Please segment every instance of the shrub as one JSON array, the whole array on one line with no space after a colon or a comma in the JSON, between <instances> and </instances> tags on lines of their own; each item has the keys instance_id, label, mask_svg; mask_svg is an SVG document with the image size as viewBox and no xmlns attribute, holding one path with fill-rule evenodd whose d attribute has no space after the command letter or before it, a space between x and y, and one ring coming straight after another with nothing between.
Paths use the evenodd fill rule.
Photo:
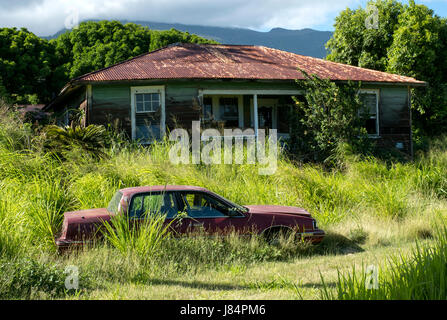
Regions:
<instances>
[{"instance_id":1,"label":"shrub","mask_svg":"<svg viewBox=\"0 0 447 320\"><path fill-rule=\"evenodd\" d=\"M82 127L73 124L64 128L54 125L49 125L45 127L43 131L44 139L44 148L61 158L65 158L65 154L73 149L77 149L82 152L84 152L96 159L106 157L104 150L103 150L107 141L108 137L106 129L102 126L98 125L90 125L86 127Z\"/></svg>"},{"instance_id":2,"label":"shrub","mask_svg":"<svg viewBox=\"0 0 447 320\"><path fill-rule=\"evenodd\" d=\"M13 260L0 260L0 297L3 299L29 299L37 296L42 293L50 297L62 297L65 293L65 275L63 270L54 265L46 264L27 258L21 258Z\"/></svg>"},{"instance_id":3,"label":"shrub","mask_svg":"<svg viewBox=\"0 0 447 320\"><path fill-rule=\"evenodd\" d=\"M305 72L300 70L305 77L305 81L297 80L298 86L305 91L304 99L295 98L296 106L291 118L291 150L304 160L317 161L323 161L336 154L337 149L341 143L347 143L353 146L356 152L369 150L369 142L366 129L362 127L362 119L358 115L363 107L362 103L357 93L360 88L360 83L337 84L327 79L321 79L314 75L310 76Z\"/></svg>"}]
</instances>

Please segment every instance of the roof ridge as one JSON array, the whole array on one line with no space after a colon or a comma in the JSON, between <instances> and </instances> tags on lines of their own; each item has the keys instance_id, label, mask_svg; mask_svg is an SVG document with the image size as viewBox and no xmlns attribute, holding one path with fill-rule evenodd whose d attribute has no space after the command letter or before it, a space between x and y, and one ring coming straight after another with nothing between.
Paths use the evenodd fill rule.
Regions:
<instances>
[{"instance_id":1,"label":"roof ridge","mask_svg":"<svg viewBox=\"0 0 447 320\"><path fill-rule=\"evenodd\" d=\"M117 66L124 64L153 53L167 49L172 47L179 46L185 47L186 46L224 46L253 47L264 47L257 45L247 45L225 44L221 44L203 43L203 44L183 42L175 42L177 43L172 43L165 46L136 56L131 58L111 65L103 68L86 73L72 79L68 83L75 82L83 78L103 71L111 68Z\"/></svg>"},{"instance_id":2,"label":"roof ridge","mask_svg":"<svg viewBox=\"0 0 447 320\"><path fill-rule=\"evenodd\" d=\"M177 45L180 43L172 43L174 44L169 44L166 46L144 53L141 54L131 58L103 68L81 75L70 80L69 83L77 81L85 77L105 70L109 69L113 67L127 63L142 57L162 50L167 49L175 45Z\"/></svg>"},{"instance_id":3,"label":"roof ridge","mask_svg":"<svg viewBox=\"0 0 447 320\"><path fill-rule=\"evenodd\" d=\"M343 63L327 60L326 59L303 55L274 48L264 46L260 46L268 49L285 53L292 55L303 57L303 58L317 60L326 63L334 64L339 66L350 67L362 70L369 70L367 71L383 74L398 76L398 77L410 79L416 81L420 81L415 78L411 77L383 71L367 68Z\"/></svg>"},{"instance_id":4,"label":"roof ridge","mask_svg":"<svg viewBox=\"0 0 447 320\"><path fill-rule=\"evenodd\" d=\"M224 64L227 62L227 58L231 60L231 54L226 53L225 49L234 47L242 50L248 50L253 47L255 51L263 52L263 55L271 55L276 57L278 63L288 65L287 60L296 61L296 71L299 71L298 66L310 64L315 64L320 66L316 69L332 69L331 66L337 67L339 71L347 75L350 73L366 72L373 78L387 78L387 80L377 81L384 82L404 82L425 84L425 81L420 81L412 77L397 74L389 72L360 67L309 56L307 56L282 50L261 45L224 44L176 42L157 49L152 51L143 53L137 56L97 70L79 76L69 81L67 85L83 81L88 81L111 69L124 65L124 69L128 65L140 69L139 63L131 63L155 53L177 47L184 48L199 48L214 55ZM219 55L213 50L222 51ZM310 74L315 73L310 70ZM295 65L293 62L290 66Z\"/></svg>"}]
</instances>

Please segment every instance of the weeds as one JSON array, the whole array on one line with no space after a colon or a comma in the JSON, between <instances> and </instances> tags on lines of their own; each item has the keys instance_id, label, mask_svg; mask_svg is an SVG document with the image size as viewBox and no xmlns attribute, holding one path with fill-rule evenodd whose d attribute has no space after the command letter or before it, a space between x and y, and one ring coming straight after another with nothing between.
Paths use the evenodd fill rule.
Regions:
<instances>
[{"instance_id":1,"label":"weeds","mask_svg":"<svg viewBox=\"0 0 447 320\"><path fill-rule=\"evenodd\" d=\"M346 273L338 272L338 279L335 291L325 286L321 293L321 299L334 299L351 300L355 299L366 300L443 300L447 299L447 280L446 276L447 252L447 229L439 230L434 245L426 244L418 242L410 255L406 256L401 254L391 257L386 265L381 267L377 282L377 287L373 287L367 286L370 277L364 265L359 271L353 266L351 273Z\"/></svg>"},{"instance_id":2,"label":"weeds","mask_svg":"<svg viewBox=\"0 0 447 320\"><path fill-rule=\"evenodd\" d=\"M111 244L115 248L124 256L131 255L135 255L141 259L145 263L161 250L160 247L161 243L169 237L169 232L170 224L164 224L166 215L156 214L147 214L146 218L129 220L126 215L117 215L112 217L110 222L104 222L103 234L107 242Z\"/></svg>"},{"instance_id":3,"label":"weeds","mask_svg":"<svg viewBox=\"0 0 447 320\"><path fill-rule=\"evenodd\" d=\"M201 270L243 270L249 265L271 261L288 261L311 255L334 255L363 251L362 246L387 244L400 240L434 238L433 225L446 219L447 155L444 137L432 142L431 148L412 163L386 163L373 158L359 159L352 157L343 162L343 168L329 172L314 164L295 164L284 154L279 154L278 168L275 174L268 176L258 175L258 167L254 165L174 165L167 160L170 146L166 140L147 147L111 141L104 141L111 148L103 147L102 131L90 137L106 156L89 155L79 151L83 149L93 151L81 132L66 135L67 139L73 136L79 137L82 148L64 148L63 160L46 153L41 141L43 133L36 131L4 107L0 111L0 259L17 262L4 267L14 275L22 267L21 258L36 259L40 254L49 255L55 262L64 259L54 255L54 237L59 231L64 211L104 207L118 188L145 185L195 185L205 187L239 204L267 204L304 207L317 219L320 227L329 232L325 240L319 247L308 247L284 241L279 246L272 246L255 237L246 239L235 236L211 239L202 237L170 239L160 217L146 220L138 229L118 218L108 225L107 245L99 244L95 247L68 257L67 261L78 263L86 272L99 281L144 281L155 275L161 278L174 274L195 273ZM396 283L397 287L404 291L404 285L411 285L419 281L435 281L443 272L438 265L443 259L442 246L429 249L422 248L411 260L399 261L408 268L390 270L389 283L399 280L398 274L413 278ZM401 297L442 297L442 287L432 291L422 285L404 293ZM57 283L34 286L43 292L56 291L48 296L54 297L62 294ZM411 268L416 263L432 270L432 278L424 278ZM2 291L5 297L32 297L30 291ZM14 283L5 273L1 273L0 283ZM387 288L383 296L398 297L396 292ZM352 291L347 297L355 298L358 291ZM32 270L44 270L33 265ZM20 276L21 281L32 281Z\"/></svg>"}]
</instances>

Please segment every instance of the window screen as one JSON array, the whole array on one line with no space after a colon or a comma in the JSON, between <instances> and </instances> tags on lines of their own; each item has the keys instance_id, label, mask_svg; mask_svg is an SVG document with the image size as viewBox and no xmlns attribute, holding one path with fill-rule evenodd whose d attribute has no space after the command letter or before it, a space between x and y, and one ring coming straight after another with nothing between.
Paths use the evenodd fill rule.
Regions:
<instances>
[{"instance_id":1,"label":"window screen","mask_svg":"<svg viewBox=\"0 0 447 320\"><path fill-rule=\"evenodd\" d=\"M203 100L203 119L207 120L212 118L213 113L212 108L212 98L210 97L205 97Z\"/></svg>"},{"instance_id":2,"label":"window screen","mask_svg":"<svg viewBox=\"0 0 447 320\"><path fill-rule=\"evenodd\" d=\"M378 119L377 108L378 102L376 93L361 93L360 98L363 104L363 108L360 112L360 115L365 122L365 127L369 135L377 135L379 126L378 125Z\"/></svg>"}]
</instances>

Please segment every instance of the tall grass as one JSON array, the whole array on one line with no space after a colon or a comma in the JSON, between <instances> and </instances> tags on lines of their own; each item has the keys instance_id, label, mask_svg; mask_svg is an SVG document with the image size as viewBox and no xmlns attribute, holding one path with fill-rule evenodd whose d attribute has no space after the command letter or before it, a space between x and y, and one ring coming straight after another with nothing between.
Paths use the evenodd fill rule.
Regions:
<instances>
[{"instance_id":1,"label":"tall grass","mask_svg":"<svg viewBox=\"0 0 447 320\"><path fill-rule=\"evenodd\" d=\"M169 230L171 223L164 224L166 216L159 213L153 214L146 214L146 217L142 219L134 219L130 221L128 217L124 215L119 215L113 216L110 222L106 221L102 232L107 242L109 243L123 255L128 256L136 255L143 263L147 263L153 256L159 252L161 243L170 236Z\"/></svg>"},{"instance_id":2,"label":"tall grass","mask_svg":"<svg viewBox=\"0 0 447 320\"><path fill-rule=\"evenodd\" d=\"M354 269L349 273L344 273L338 272L338 279L335 291L333 291L325 284L323 278L324 289L321 291L323 299L361 300L447 300L447 229L443 229L442 231L438 231L435 244L429 244L417 243L410 255L396 255L390 258L387 264L379 269L378 280L377 286L368 286L367 284L370 280L370 276L364 266L359 270Z\"/></svg>"},{"instance_id":3,"label":"tall grass","mask_svg":"<svg viewBox=\"0 0 447 320\"><path fill-rule=\"evenodd\" d=\"M23 257L35 257L41 254L53 254L55 247L53 239L60 229L64 211L78 210L105 206L117 189L142 185L194 185L207 188L239 204L265 204L299 206L307 209L316 217L321 228L339 233L339 239L351 239L361 245L365 242L384 243L398 239L407 239L411 233L416 238L431 234L435 218L442 222L447 216L447 157L446 138L435 139L428 152L418 155L414 162L404 163L383 162L373 158L360 160L353 158L347 159L341 169L329 172L315 164L301 164L290 161L283 152L279 154L277 171L271 175L258 175L259 165L243 164L219 165L175 165L168 161L170 146L166 141L147 147L130 144L118 145L100 150L108 156L98 160L76 149L65 151L63 160L46 153L41 144L41 133L6 109L0 109L0 258ZM247 240L236 237L223 239L186 238L164 241L165 231L158 220L147 220L148 225L134 230L123 220L110 223L108 240L112 247L92 249L104 259L102 269L109 270L108 265L117 267L128 252L141 257L146 256L160 267L167 266L176 272L192 269L225 266L263 261L295 259L309 252L286 244L274 248L257 239ZM84 252L78 257L98 267L90 253Z\"/></svg>"}]
</instances>

